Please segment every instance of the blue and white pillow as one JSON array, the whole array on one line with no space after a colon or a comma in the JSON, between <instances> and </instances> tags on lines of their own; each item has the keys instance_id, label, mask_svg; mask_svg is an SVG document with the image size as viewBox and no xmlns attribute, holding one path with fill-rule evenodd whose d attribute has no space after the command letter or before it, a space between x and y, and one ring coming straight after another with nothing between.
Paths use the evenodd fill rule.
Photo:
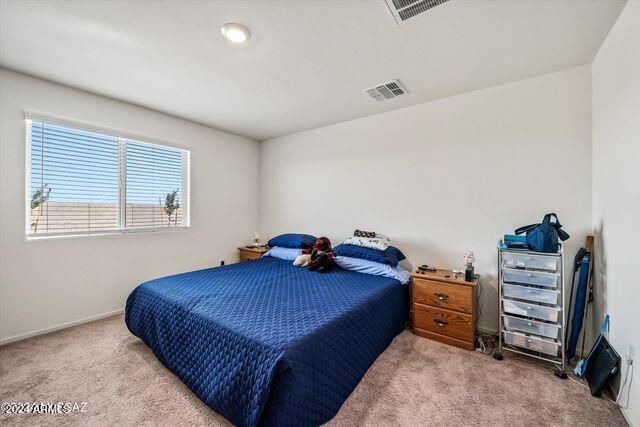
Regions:
<instances>
[{"instance_id":1,"label":"blue and white pillow","mask_svg":"<svg viewBox=\"0 0 640 427\"><path fill-rule=\"evenodd\" d=\"M304 249L308 249L312 248L317 238L315 236L304 234L286 233L288 234L282 234L271 239L267 244L271 247L280 247L289 248Z\"/></svg>"},{"instance_id":2,"label":"blue and white pillow","mask_svg":"<svg viewBox=\"0 0 640 427\"><path fill-rule=\"evenodd\" d=\"M265 257L270 257L279 258L285 260L293 261L302 254L302 249L279 247L277 246L272 248L263 255Z\"/></svg>"},{"instance_id":3,"label":"blue and white pillow","mask_svg":"<svg viewBox=\"0 0 640 427\"><path fill-rule=\"evenodd\" d=\"M400 265L393 267L387 264L381 263L359 258L355 258L343 256L336 256L334 259L338 266L346 270L355 271L360 273L378 275L392 278L397 280L402 284L409 283L411 276L411 272Z\"/></svg>"},{"instance_id":4,"label":"blue and white pillow","mask_svg":"<svg viewBox=\"0 0 640 427\"><path fill-rule=\"evenodd\" d=\"M397 266L399 261L406 259L403 253L398 249L396 247L390 246L384 251L367 247L355 245L341 244L332 249L336 256L342 256L354 258L358 258L380 263L389 265L393 267Z\"/></svg>"}]
</instances>

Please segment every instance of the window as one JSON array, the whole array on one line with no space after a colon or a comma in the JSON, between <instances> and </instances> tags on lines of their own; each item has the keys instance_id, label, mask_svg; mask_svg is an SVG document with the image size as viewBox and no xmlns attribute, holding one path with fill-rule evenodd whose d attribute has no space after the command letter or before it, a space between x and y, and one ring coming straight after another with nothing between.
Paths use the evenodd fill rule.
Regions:
<instances>
[{"instance_id":1,"label":"window","mask_svg":"<svg viewBox=\"0 0 640 427\"><path fill-rule=\"evenodd\" d=\"M184 173L185 152L174 148L151 145L135 141L125 140L126 164L126 228L165 227L182 225L182 208L181 204Z\"/></svg>"},{"instance_id":2,"label":"window","mask_svg":"<svg viewBox=\"0 0 640 427\"><path fill-rule=\"evenodd\" d=\"M86 127L32 118L27 118L27 237L41 237L67 235L83 235L143 230L177 229L189 227L189 165L190 151L131 139L111 131L98 131Z\"/></svg>"}]
</instances>

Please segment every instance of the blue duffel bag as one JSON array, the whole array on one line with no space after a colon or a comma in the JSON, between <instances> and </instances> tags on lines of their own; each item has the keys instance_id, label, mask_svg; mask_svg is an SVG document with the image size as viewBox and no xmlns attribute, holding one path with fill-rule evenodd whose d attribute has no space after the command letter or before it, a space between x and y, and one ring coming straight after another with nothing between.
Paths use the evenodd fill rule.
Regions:
<instances>
[{"instance_id":1,"label":"blue duffel bag","mask_svg":"<svg viewBox=\"0 0 640 427\"><path fill-rule=\"evenodd\" d=\"M568 233L561 229L562 227L556 214L551 213L544 216L542 223L526 225L515 230L515 235L526 233L526 242L530 250L538 252L555 253L558 251L558 239L565 241L570 237ZM551 222L551 217L555 218L555 222Z\"/></svg>"}]
</instances>

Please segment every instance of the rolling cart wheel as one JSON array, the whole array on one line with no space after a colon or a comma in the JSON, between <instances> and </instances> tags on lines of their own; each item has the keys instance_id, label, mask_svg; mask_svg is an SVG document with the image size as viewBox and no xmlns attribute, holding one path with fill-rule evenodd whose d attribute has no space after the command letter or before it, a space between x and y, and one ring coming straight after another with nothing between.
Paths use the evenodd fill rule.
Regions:
<instances>
[{"instance_id":1,"label":"rolling cart wheel","mask_svg":"<svg viewBox=\"0 0 640 427\"><path fill-rule=\"evenodd\" d=\"M554 373L555 375L556 376L561 379L567 379L567 375L565 371L556 370Z\"/></svg>"},{"instance_id":2,"label":"rolling cart wheel","mask_svg":"<svg viewBox=\"0 0 640 427\"><path fill-rule=\"evenodd\" d=\"M498 352L496 352L493 354L493 358L499 361L503 360L503 356L502 353Z\"/></svg>"}]
</instances>

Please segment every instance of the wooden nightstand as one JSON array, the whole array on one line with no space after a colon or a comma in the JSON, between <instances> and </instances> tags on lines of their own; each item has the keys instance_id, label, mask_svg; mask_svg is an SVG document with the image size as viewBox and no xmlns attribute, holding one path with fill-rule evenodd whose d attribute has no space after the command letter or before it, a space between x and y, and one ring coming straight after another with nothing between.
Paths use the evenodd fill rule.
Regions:
<instances>
[{"instance_id":1,"label":"wooden nightstand","mask_svg":"<svg viewBox=\"0 0 640 427\"><path fill-rule=\"evenodd\" d=\"M239 262L243 262L258 259L262 257L269 249L265 247L249 247L245 246L238 248L239 252Z\"/></svg>"},{"instance_id":2,"label":"wooden nightstand","mask_svg":"<svg viewBox=\"0 0 640 427\"><path fill-rule=\"evenodd\" d=\"M475 332L476 302L475 296L477 281L469 282L464 281L464 274L456 276L450 270L438 270L434 272L423 272L419 270L412 275L412 325L414 334L424 337L469 350L474 350Z\"/></svg>"}]
</instances>

